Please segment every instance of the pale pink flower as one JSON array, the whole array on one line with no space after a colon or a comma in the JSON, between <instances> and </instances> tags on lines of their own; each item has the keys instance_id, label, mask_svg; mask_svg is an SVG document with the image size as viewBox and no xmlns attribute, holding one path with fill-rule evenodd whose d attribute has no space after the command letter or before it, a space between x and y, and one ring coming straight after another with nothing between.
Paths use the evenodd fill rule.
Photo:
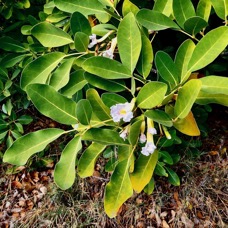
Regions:
<instances>
[{"instance_id":1,"label":"pale pink flower","mask_svg":"<svg viewBox=\"0 0 228 228\"><path fill-rule=\"evenodd\" d=\"M124 122L130 122L133 117L132 106L132 104L127 102L126 103L113 105L110 109L111 111L110 113L112 117L114 122L119 122L122 118Z\"/></svg>"},{"instance_id":2,"label":"pale pink flower","mask_svg":"<svg viewBox=\"0 0 228 228\"><path fill-rule=\"evenodd\" d=\"M91 42L90 43L88 46L88 48L92 48L93 46L97 44L96 34L95 36L95 34L91 34L93 35L89 36Z\"/></svg>"},{"instance_id":3,"label":"pale pink flower","mask_svg":"<svg viewBox=\"0 0 228 228\"><path fill-rule=\"evenodd\" d=\"M145 146L146 147L142 147L141 153L146 156L150 156L148 155L153 154L154 150L155 152L156 147L153 142L147 142Z\"/></svg>"},{"instance_id":4,"label":"pale pink flower","mask_svg":"<svg viewBox=\"0 0 228 228\"><path fill-rule=\"evenodd\" d=\"M146 140L146 135L143 133L142 132L139 139L140 143L145 143L147 139Z\"/></svg>"}]
</instances>

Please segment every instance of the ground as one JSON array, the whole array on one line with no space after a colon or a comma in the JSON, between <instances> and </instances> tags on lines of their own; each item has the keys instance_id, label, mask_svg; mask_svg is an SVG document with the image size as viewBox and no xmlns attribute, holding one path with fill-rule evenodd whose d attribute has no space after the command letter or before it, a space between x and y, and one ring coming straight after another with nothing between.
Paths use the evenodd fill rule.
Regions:
<instances>
[{"instance_id":1,"label":"ground","mask_svg":"<svg viewBox=\"0 0 228 228\"><path fill-rule=\"evenodd\" d=\"M105 161L101 158L98 162L93 177L82 179L78 177L73 187L66 191L62 191L57 188L53 182L53 163L48 161L45 168L20 167L15 171L11 166L4 164L0 165L1 172L0 181L0 223L1 227L80 227L136 227L141 228L148 227L228 227L228 175L227 171L228 165L228 158L227 154L228 142L228 109L215 106L212 113L209 115L208 124L210 129L208 137L202 139L201 155L196 158L191 158L184 156L178 164L174 168L181 177L181 187L175 187L167 183L166 179L156 177L156 185L155 190L151 196L144 193L138 194L134 194L120 209L116 218L111 219L106 216L103 209L103 196L105 184L108 182L110 175L102 171L102 167ZM42 124L46 126L55 124L42 117L37 123L30 126L31 130L37 128Z\"/></svg>"}]
</instances>

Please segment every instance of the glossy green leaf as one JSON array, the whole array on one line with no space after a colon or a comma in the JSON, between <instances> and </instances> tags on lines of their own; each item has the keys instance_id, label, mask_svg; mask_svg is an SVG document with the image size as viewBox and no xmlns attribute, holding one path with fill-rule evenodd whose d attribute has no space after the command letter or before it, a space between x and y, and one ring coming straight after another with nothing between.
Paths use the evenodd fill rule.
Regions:
<instances>
[{"instance_id":1,"label":"glossy green leaf","mask_svg":"<svg viewBox=\"0 0 228 228\"><path fill-rule=\"evenodd\" d=\"M165 15L169 17L170 16L172 12L172 8L173 0L165 0L161 1L155 1L155 3L153 7L153 10L160 12Z\"/></svg>"},{"instance_id":2,"label":"glossy green leaf","mask_svg":"<svg viewBox=\"0 0 228 228\"><path fill-rule=\"evenodd\" d=\"M159 176L163 176L168 177L168 173L166 171L163 166L166 165L162 162L160 162L158 161L155 168L154 173Z\"/></svg>"},{"instance_id":3,"label":"glossy green leaf","mask_svg":"<svg viewBox=\"0 0 228 228\"><path fill-rule=\"evenodd\" d=\"M80 158L78 165L78 173L81 178L92 176L95 168L95 164L98 157L106 147L107 146L97 143L93 143L85 150Z\"/></svg>"},{"instance_id":4,"label":"glossy green leaf","mask_svg":"<svg viewBox=\"0 0 228 228\"><path fill-rule=\"evenodd\" d=\"M140 120L139 120L133 123L130 128L129 133L128 139L130 143L130 144L134 146L138 141L139 136L140 132L140 128L142 123L142 119Z\"/></svg>"},{"instance_id":5,"label":"glossy green leaf","mask_svg":"<svg viewBox=\"0 0 228 228\"><path fill-rule=\"evenodd\" d=\"M28 85L32 83L46 83L47 80L49 75L56 67L63 58L64 58L65 54L58 52L52 52L54 53L49 53L42 56L38 58L26 65L26 66L22 72L21 80L20 84L22 89L25 90L27 86Z\"/></svg>"},{"instance_id":6,"label":"glossy green leaf","mask_svg":"<svg viewBox=\"0 0 228 228\"><path fill-rule=\"evenodd\" d=\"M4 51L17 52L25 52L27 51L23 44L17 40L15 40L12 38L8 36L4 36L6 37L1 37L0 40L0 49L3 49Z\"/></svg>"},{"instance_id":7,"label":"glossy green leaf","mask_svg":"<svg viewBox=\"0 0 228 228\"><path fill-rule=\"evenodd\" d=\"M1 59L0 64L1 65L5 67L6 68L12 67L14 66L21 61L27 56L29 55L23 54L9 53L11 54L8 54Z\"/></svg>"},{"instance_id":8,"label":"glossy green leaf","mask_svg":"<svg viewBox=\"0 0 228 228\"><path fill-rule=\"evenodd\" d=\"M89 36L86 34L82 32L76 32L74 41L75 47L75 49L79 52L86 52L87 48L88 50L89 40Z\"/></svg>"},{"instance_id":9,"label":"glossy green leaf","mask_svg":"<svg viewBox=\"0 0 228 228\"><path fill-rule=\"evenodd\" d=\"M166 53L162 51L158 51L155 56L155 63L158 71L162 78L169 83L171 89L178 85L178 81L180 73L178 70L178 69L170 56Z\"/></svg>"},{"instance_id":10,"label":"glossy green leaf","mask_svg":"<svg viewBox=\"0 0 228 228\"><path fill-rule=\"evenodd\" d=\"M3 158L3 162L5 162L16 165L20 166L25 164L30 157L34 154L43 150L48 144L56 139L61 136L64 132L63 130L59 129L51 128L53 129L46 129L37 131L26 135L21 137L14 142L12 146L8 149L6 151Z\"/></svg>"},{"instance_id":11,"label":"glossy green leaf","mask_svg":"<svg viewBox=\"0 0 228 228\"><path fill-rule=\"evenodd\" d=\"M76 11L81 13L86 16L89 15L99 14L103 14L105 12L103 8L105 7L97 0L82 0L84 1L78 0L54 0L56 7L62 11L72 13L76 12Z\"/></svg>"},{"instance_id":12,"label":"glossy green leaf","mask_svg":"<svg viewBox=\"0 0 228 228\"><path fill-rule=\"evenodd\" d=\"M157 110L149 110L145 112L145 116L146 116L156 122L165 126L170 127L173 125L172 121L168 114L161 110L155 109Z\"/></svg>"},{"instance_id":13,"label":"glossy green leaf","mask_svg":"<svg viewBox=\"0 0 228 228\"><path fill-rule=\"evenodd\" d=\"M77 12L75 12L71 15L70 22L71 32L72 30L73 35L78 32L82 32L88 35L88 36L91 35L91 27L89 22L87 18L82 14L76 11Z\"/></svg>"},{"instance_id":14,"label":"glossy green leaf","mask_svg":"<svg viewBox=\"0 0 228 228\"><path fill-rule=\"evenodd\" d=\"M108 107L104 104L100 97L98 93L95 89L88 89L86 93L86 98L89 100L95 114L101 121L104 121L111 120L110 111Z\"/></svg>"},{"instance_id":15,"label":"glossy green leaf","mask_svg":"<svg viewBox=\"0 0 228 228\"><path fill-rule=\"evenodd\" d=\"M56 89L57 91L66 85L69 81L70 74L71 68L73 64L74 60L74 58L70 58L72 59L68 59L62 63L52 75L50 81L49 85L50 85Z\"/></svg>"},{"instance_id":16,"label":"glossy green leaf","mask_svg":"<svg viewBox=\"0 0 228 228\"><path fill-rule=\"evenodd\" d=\"M185 31L186 31L190 34L194 36L205 28L208 24L204 19L198 16L195 16L190 18L185 21L184 26Z\"/></svg>"},{"instance_id":17,"label":"glossy green leaf","mask_svg":"<svg viewBox=\"0 0 228 228\"><path fill-rule=\"evenodd\" d=\"M198 136L200 135L200 131L194 117L192 112L189 112L189 113L185 118L181 119L177 119L173 124L173 125L177 130L186 135L191 136Z\"/></svg>"},{"instance_id":18,"label":"glossy green leaf","mask_svg":"<svg viewBox=\"0 0 228 228\"><path fill-rule=\"evenodd\" d=\"M190 75L190 71L188 71L188 68L189 62L191 58L193 52L195 48L195 45L193 41L189 39L188 39L182 43L178 49L175 58L175 62L174 60L176 67L177 67L179 72L180 72L180 76L179 81L181 82L185 82L188 78Z\"/></svg>"},{"instance_id":19,"label":"glossy green leaf","mask_svg":"<svg viewBox=\"0 0 228 228\"><path fill-rule=\"evenodd\" d=\"M135 164L134 172L130 174L130 177L133 188L137 193L140 193L149 182L151 180L156 164L158 160L158 151L156 150L155 149L154 153L148 156L145 156L141 154Z\"/></svg>"},{"instance_id":20,"label":"glossy green leaf","mask_svg":"<svg viewBox=\"0 0 228 228\"><path fill-rule=\"evenodd\" d=\"M121 206L126 200L132 196L133 192L130 179L129 176L129 163L127 158L126 160L119 162L116 167L111 177L111 178L110 182L106 185L105 194L104 205L105 211L110 218L112 218L116 216L118 211Z\"/></svg>"},{"instance_id":21,"label":"glossy green leaf","mask_svg":"<svg viewBox=\"0 0 228 228\"><path fill-rule=\"evenodd\" d=\"M103 93L101 97L102 100L106 106L110 108L112 106L119 103L123 103L127 102L126 98L115 93Z\"/></svg>"},{"instance_id":22,"label":"glossy green leaf","mask_svg":"<svg viewBox=\"0 0 228 228\"><path fill-rule=\"evenodd\" d=\"M173 165L173 160L170 154L166 151L159 151L159 156L161 156L162 161L170 165Z\"/></svg>"},{"instance_id":23,"label":"glossy green leaf","mask_svg":"<svg viewBox=\"0 0 228 228\"><path fill-rule=\"evenodd\" d=\"M84 77L84 70L83 70L79 69L81 70L76 70L76 71L70 74L70 78L69 81L66 86L65 86L61 89L61 93L66 96L70 97L83 88L87 83L87 82Z\"/></svg>"},{"instance_id":24,"label":"glossy green leaf","mask_svg":"<svg viewBox=\"0 0 228 228\"><path fill-rule=\"evenodd\" d=\"M228 27L222 26L214 29L207 33L199 42L196 46L195 50L194 50L188 66L190 72L191 71L195 71L200 69L208 65L209 64L217 58L219 54L223 51L228 44Z\"/></svg>"},{"instance_id":25,"label":"glossy green leaf","mask_svg":"<svg viewBox=\"0 0 228 228\"><path fill-rule=\"evenodd\" d=\"M117 29L114 25L110 24L98 24L93 27L92 28L92 33L100 36L103 36L112 30L116 31Z\"/></svg>"},{"instance_id":26,"label":"glossy green leaf","mask_svg":"<svg viewBox=\"0 0 228 228\"><path fill-rule=\"evenodd\" d=\"M105 6L108 6L112 8L114 7L114 2L109 0L97 0Z\"/></svg>"},{"instance_id":27,"label":"glossy green leaf","mask_svg":"<svg viewBox=\"0 0 228 228\"><path fill-rule=\"evenodd\" d=\"M220 94L211 94L204 92L200 92L198 95L196 100L195 103L202 105L211 104L209 103L214 103L226 106L228 106L228 95Z\"/></svg>"},{"instance_id":28,"label":"glossy green leaf","mask_svg":"<svg viewBox=\"0 0 228 228\"><path fill-rule=\"evenodd\" d=\"M70 99L67 98L59 93L52 87L48 85L42 84L32 84L28 86L27 91L28 95L37 109L44 115L47 116L60 123L70 125L75 124L78 122L76 116L76 103Z\"/></svg>"},{"instance_id":29,"label":"glossy green leaf","mask_svg":"<svg viewBox=\"0 0 228 228\"><path fill-rule=\"evenodd\" d=\"M83 134L85 135L82 135L82 139L85 140L93 141L101 144L108 145L124 145L128 144L126 140L125 142L120 136L119 133L113 130L97 128L92 128L90 129Z\"/></svg>"},{"instance_id":30,"label":"glossy green leaf","mask_svg":"<svg viewBox=\"0 0 228 228\"><path fill-rule=\"evenodd\" d=\"M149 183L148 183L144 189L144 192L149 195L153 193L155 187L155 183L154 178L152 178Z\"/></svg>"},{"instance_id":31,"label":"glossy green leaf","mask_svg":"<svg viewBox=\"0 0 228 228\"><path fill-rule=\"evenodd\" d=\"M92 107L89 101L85 99L81 99L77 104L76 113L76 115L80 123L84 125L89 125L92 115Z\"/></svg>"},{"instance_id":32,"label":"glossy green leaf","mask_svg":"<svg viewBox=\"0 0 228 228\"><path fill-rule=\"evenodd\" d=\"M177 172L175 172L171 169L167 167L165 167L167 171L168 175L168 180L172 185L176 186L180 186L180 180L177 174L175 173Z\"/></svg>"},{"instance_id":33,"label":"glossy green leaf","mask_svg":"<svg viewBox=\"0 0 228 228\"><path fill-rule=\"evenodd\" d=\"M219 17L223 20L227 20L228 12L228 0L211 0L212 5L215 11L218 16Z\"/></svg>"},{"instance_id":34,"label":"glossy green leaf","mask_svg":"<svg viewBox=\"0 0 228 228\"><path fill-rule=\"evenodd\" d=\"M173 0L173 11L175 19L179 25L183 28L184 28L184 24L190 17L194 17L196 14L195 15L195 10L193 4L191 0Z\"/></svg>"},{"instance_id":35,"label":"glossy green leaf","mask_svg":"<svg viewBox=\"0 0 228 228\"><path fill-rule=\"evenodd\" d=\"M175 115L179 118L183 119L184 118L188 115L196 99L201 88L201 81L197 79L193 79L189 81L184 85L184 86L179 89L178 95L174 108Z\"/></svg>"},{"instance_id":36,"label":"glossy green leaf","mask_svg":"<svg viewBox=\"0 0 228 228\"><path fill-rule=\"evenodd\" d=\"M122 13L124 17L129 13L132 12L135 16L139 10L139 8L134 4L130 1L128 0L124 0L122 8Z\"/></svg>"},{"instance_id":37,"label":"glossy green leaf","mask_svg":"<svg viewBox=\"0 0 228 228\"><path fill-rule=\"evenodd\" d=\"M84 61L83 65L82 63L82 68L86 71L92 74L94 74L103 78L108 79L121 79L130 78L131 76L130 70L119 62L115 60L110 59L105 57L99 56L95 56L97 57L92 57Z\"/></svg>"},{"instance_id":38,"label":"glossy green leaf","mask_svg":"<svg viewBox=\"0 0 228 228\"><path fill-rule=\"evenodd\" d=\"M199 0L196 11L196 15L201 17L206 21L208 22L211 10L211 1L209 0Z\"/></svg>"},{"instance_id":39,"label":"glossy green leaf","mask_svg":"<svg viewBox=\"0 0 228 228\"><path fill-rule=\"evenodd\" d=\"M77 153L81 150L82 146L80 138L80 136L77 136L71 140L66 146L62 152L61 155L59 162L56 164L54 172L54 180L57 186L63 190L70 188L73 184L75 180L75 165Z\"/></svg>"},{"instance_id":40,"label":"glossy green leaf","mask_svg":"<svg viewBox=\"0 0 228 228\"><path fill-rule=\"evenodd\" d=\"M126 88L125 81L121 79L117 80L108 80L94 75L87 72L85 72L84 76L85 78L88 82L90 84L97 88L111 92L120 92L126 90Z\"/></svg>"},{"instance_id":41,"label":"glossy green leaf","mask_svg":"<svg viewBox=\"0 0 228 228\"><path fill-rule=\"evenodd\" d=\"M141 37L139 29L134 16L133 13L129 13L120 23L118 28L117 37L118 47L120 58L124 66L126 66L133 74L133 72L135 68L140 54L141 48Z\"/></svg>"},{"instance_id":42,"label":"glossy green leaf","mask_svg":"<svg viewBox=\"0 0 228 228\"><path fill-rule=\"evenodd\" d=\"M153 108L160 104L163 100L167 90L167 85L161 82L157 82L153 81L154 82L150 82L143 86L139 92L136 100L138 107L145 109L148 109Z\"/></svg>"},{"instance_id":43,"label":"glossy green leaf","mask_svg":"<svg viewBox=\"0 0 228 228\"><path fill-rule=\"evenodd\" d=\"M142 45L141 51L138 62L136 67L138 72L146 79L150 73L152 67L153 59L153 51L151 43L149 39L146 35L143 34L141 35Z\"/></svg>"},{"instance_id":44,"label":"glossy green leaf","mask_svg":"<svg viewBox=\"0 0 228 228\"><path fill-rule=\"evenodd\" d=\"M32 35L45 47L57 47L65 45L73 42L71 36L62 30L47 22L41 22L33 27L31 31Z\"/></svg>"},{"instance_id":45,"label":"glossy green leaf","mask_svg":"<svg viewBox=\"0 0 228 228\"><path fill-rule=\"evenodd\" d=\"M158 31L170 28L175 29L179 29L178 25L170 19L170 18L159 12L154 10L142 9L137 13L136 18L140 24L150 30Z\"/></svg>"},{"instance_id":46,"label":"glossy green leaf","mask_svg":"<svg viewBox=\"0 0 228 228\"><path fill-rule=\"evenodd\" d=\"M205 77L200 79L200 80L202 83L201 91L204 92L211 94L224 94L228 95L228 79L227 77L215 76L207 76Z\"/></svg>"},{"instance_id":47,"label":"glossy green leaf","mask_svg":"<svg viewBox=\"0 0 228 228\"><path fill-rule=\"evenodd\" d=\"M46 21L50 23L55 23L60 22L65 19L69 17L68 16L66 13L60 12L56 12L58 13L54 13L50 15L46 18Z\"/></svg>"}]
</instances>

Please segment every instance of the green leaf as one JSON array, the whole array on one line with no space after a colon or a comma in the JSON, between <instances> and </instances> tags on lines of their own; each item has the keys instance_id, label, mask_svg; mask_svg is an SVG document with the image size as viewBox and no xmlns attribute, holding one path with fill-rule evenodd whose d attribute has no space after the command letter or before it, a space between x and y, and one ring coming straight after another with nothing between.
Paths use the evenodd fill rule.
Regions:
<instances>
[{"instance_id":1,"label":"green leaf","mask_svg":"<svg viewBox=\"0 0 228 228\"><path fill-rule=\"evenodd\" d=\"M162 78L170 84L171 89L178 85L178 80L180 73L178 70L178 69L170 56L166 53L162 51L158 51L155 56L155 63L158 71Z\"/></svg>"},{"instance_id":2,"label":"green leaf","mask_svg":"<svg viewBox=\"0 0 228 228\"><path fill-rule=\"evenodd\" d=\"M41 22L33 27L31 31L32 35L45 47L57 47L65 45L71 43L73 43L73 41L70 35L63 31L62 29L58 28L51 24L47 22Z\"/></svg>"},{"instance_id":3,"label":"green leaf","mask_svg":"<svg viewBox=\"0 0 228 228\"><path fill-rule=\"evenodd\" d=\"M6 68L12 67L16 65L17 63L21 61L27 56L29 55L23 54L9 53L11 54L8 54L1 59L0 64Z\"/></svg>"},{"instance_id":4,"label":"green leaf","mask_svg":"<svg viewBox=\"0 0 228 228\"><path fill-rule=\"evenodd\" d=\"M118 47L120 58L124 66L126 66L133 74L133 72L135 68L140 54L141 48L141 35L134 16L133 13L129 13L120 23L118 28L117 37Z\"/></svg>"},{"instance_id":5,"label":"green leaf","mask_svg":"<svg viewBox=\"0 0 228 228\"><path fill-rule=\"evenodd\" d=\"M47 80L49 75L56 67L63 58L64 58L65 54L60 52L52 52L54 53L49 53L42 56L38 58L26 65L26 66L22 72L21 81L20 80L21 87L24 91L26 89L27 85L34 83L46 83Z\"/></svg>"},{"instance_id":6,"label":"green leaf","mask_svg":"<svg viewBox=\"0 0 228 228\"><path fill-rule=\"evenodd\" d=\"M130 143L130 144L134 146L138 141L139 136L140 132L140 128L142 123L142 119L140 120L139 120L133 123L130 128L128 139Z\"/></svg>"},{"instance_id":7,"label":"green leaf","mask_svg":"<svg viewBox=\"0 0 228 228\"><path fill-rule=\"evenodd\" d=\"M153 59L153 51L152 46L149 39L146 35L142 34L141 33L142 46L141 51L138 62L136 67L138 72L146 79L147 77L150 73L152 67Z\"/></svg>"},{"instance_id":8,"label":"green leaf","mask_svg":"<svg viewBox=\"0 0 228 228\"><path fill-rule=\"evenodd\" d=\"M120 92L126 90L126 88L125 81L120 79L118 80L108 80L94 75L87 72L85 72L84 76L85 78L88 82L90 84L97 88L105 90L111 92Z\"/></svg>"},{"instance_id":9,"label":"green leaf","mask_svg":"<svg viewBox=\"0 0 228 228\"><path fill-rule=\"evenodd\" d=\"M89 15L99 14L103 14L105 12L103 8L105 7L97 0L82 0L84 1L78 0L54 0L56 7L62 11L70 13L79 12L86 16Z\"/></svg>"},{"instance_id":10,"label":"green leaf","mask_svg":"<svg viewBox=\"0 0 228 228\"><path fill-rule=\"evenodd\" d=\"M85 178L93 175L94 170L96 161L98 157L106 147L107 146L97 143L93 143L85 150L80 158L78 165L78 174L81 178Z\"/></svg>"},{"instance_id":11,"label":"green leaf","mask_svg":"<svg viewBox=\"0 0 228 228\"><path fill-rule=\"evenodd\" d=\"M168 180L172 185L176 186L180 186L180 180L177 174L175 173L177 172L175 172L171 169L167 167L165 167L168 173Z\"/></svg>"},{"instance_id":12,"label":"green leaf","mask_svg":"<svg viewBox=\"0 0 228 228\"><path fill-rule=\"evenodd\" d=\"M179 81L181 82L185 82L188 78L190 75L190 71L188 71L188 65L191 58L193 52L195 48L195 45L193 41L189 39L188 39L182 43L178 49L175 58L175 62L174 60L176 67L177 67L179 72L180 72L180 76Z\"/></svg>"},{"instance_id":13,"label":"green leaf","mask_svg":"<svg viewBox=\"0 0 228 228\"><path fill-rule=\"evenodd\" d=\"M75 180L75 165L77 153L81 150L82 146L80 138L80 136L77 136L71 140L66 146L63 151L60 158L59 162L56 164L54 172L54 180L57 186L63 190L70 188L73 184Z\"/></svg>"},{"instance_id":14,"label":"green leaf","mask_svg":"<svg viewBox=\"0 0 228 228\"><path fill-rule=\"evenodd\" d=\"M49 117L60 123L69 125L76 124L78 121L76 117L76 103L70 99L67 98L59 93L55 91L55 89L48 85L40 84L31 84L30 86L29 84L27 91L28 95L31 99L36 108L44 115Z\"/></svg>"},{"instance_id":15,"label":"green leaf","mask_svg":"<svg viewBox=\"0 0 228 228\"><path fill-rule=\"evenodd\" d=\"M198 16L195 16L190 18L185 21L184 26L185 31L186 31L190 34L194 36L206 27L208 24L204 19Z\"/></svg>"},{"instance_id":16,"label":"green leaf","mask_svg":"<svg viewBox=\"0 0 228 228\"><path fill-rule=\"evenodd\" d=\"M62 63L52 75L50 81L49 85L50 85L56 89L57 91L63 87L68 83L69 79L70 72L74 61L74 58L70 58L72 59L68 59Z\"/></svg>"},{"instance_id":17,"label":"green leaf","mask_svg":"<svg viewBox=\"0 0 228 228\"><path fill-rule=\"evenodd\" d=\"M211 94L224 94L228 95L228 79L227 77L215 76L207 76L205 77L200 79L200 80L202 83L201 91L204 92Z\"/></svg>"},{"instance_id":18,"label":"green leaf","mask_svg":"<svg viewBox=\"0 0 228 228\"><path fill-rule=\"evenodd\" d=\"M165 165L163 164L165 163L161 162L158 161L155 168L154 173L159 176L163 176L168 177L168 173L166 171L163 166Z\"/></svg>"},{"instance_id":19,"label":"green leaf","mask_svg":"<svg viewBox=\"0 0 228 228\"><path fill-rule=\"evenodd\" d=\"M160 104L163 100L167 90L167 85L161 82L157 82L153 81L154 82L150 82L143 86L139 92L136 100L137 102L138 107L145 109L150 109Z\"/></svg>"},{"instance_id":20,"label":"green leaf","mask_svg":"<svg viewBox=\"0 0 228 228\"><path fill-rule=\"evenodd\" d=\"M108 7L114 8L114 2L113 2L109 0L97 0L105 6L110 6Z\"/></svg>"},{"instance_id":21,"label":"green leaf","mask_svg":"<svg viewBox=\"0 0 228 228\"><path fill-rule=\"evenodd\" d=\"M228 95L220 94L211 94L204 92L200 92L198 95L197 99L196 99L195 103L202 105L211 104L209 103L214 103L226 106L228 106Z\"/></svg>"},{"instance_id":22,"label":"green leaf","mask_svg":"<svg viewBox=\"0 0 228 228\"><path fill-rule=\"evenodd\" d=\"M75 49L79 52L86 52L87 48L88 50L89 40L89 36L86 34L82 32L76 32L74 41L75 47Z\"/></svg>"},{"instance_id":23,"label":"green leaf","mask_svg":"<svg viewBox=\"0 0 228 228\"><path fill-rule=\"evenodd\" d=\"M119 135L119 133L113 130L97 128L92 128L86 131L86 132L82 137L83 140L87 140L97 142L101 144L108 145L124 145L128 144L127 142L122 139Z\"/></svg>"},{"instance_id":24,"label":"green leaf","mask_svg":"<svg viewBox=\"0 0 228 228\"><path fill-rule=\"evenodd\" d=\"M1 37L0 40L0 49L3 49L5 51L20 52L24 52L28 51L26 49L18 40L14 40L13 38L6 36L5 37Z\"/></svg>"},{"instance_id":25,"label":"green leaf","mask_svg":"<svg viewBox=\"0 0 228 228\"><path fill-rule=\"evenodd\" d=\"M27 115L23 115L18 118L17 119L18 122L24 125L31 123L33 120L33 118L31 116Z\"/></svg>"},{"instance_id":26,"label":"green leaf","mask_svg":"<svg viewBox=\"0 0 228 228\"><path fill-rule=\"evenodd\" d=\"M159 12L152 10L144 9L142 9L137 13L136 18L140 24L150 30L158 31L170 28L175 29L180 29L177 24L170 19L170 18Z\"/></svg>"},{"instance_id":27,"label":"green leaf","mask_svg":"<svg viewBox=\"0 0 228 228\"><path fill-rule=\"evenodd\" d=\"M92 27L92 34L97 34L95 35L103 36L112 30L116 31L117 29L114 25L110 24L98 24Z\"/></svg>"},{"instance_id":28,"label":"green leaf","mask_svg":"<svg viewBox=\"0 0 228 228\"><path fill-rule=\"evenodd\" d=\"M99 56L94 56L84 61L83 65L82 63L82 68L86 71L106 79L121 79L130 78L131 76L130 70L123 65L117 61L105 57Z\"/></svg>"},{"instance_id":29,"label":"green leaf","mask_svg":"<svg viewBox=\"0 0 228 228\"><path fill-rule=\"evenodd\" d=\"M76 115L80 123L84 125L89 125L92 115L92 107L89 101L85 99L81 99L77 104L76 113Z\"/></svg>"},{"instance_id":30,"label":"green leaf","mask_svg":"<svg viewBox=\"0 0 228 228\"><path fill-rule=\"evenodd\" d=\"M198 3L196 11L196 15L201 17L206 21L208 22L211 10L211 1L209 0L200 0Z\"/></svg>"},{"instance_id":31,"label":"green leaf","mask_svg":"<svg viewBox=\"0 0 228 228\"><path fill-rule=\"evenodd\" d=\"M228 12L228 0L211 0L212 5L215 11L218 16L219 17L223 20L227 20Z\"/></svg>"},{"instance_id":32,"label":"green leaf","mask_svg":"<svg viewBox=\"0 0 228 228\"><path fill-rule=\"evenodd\" d=\"M121 206L127 199L131 197L133 193L133 189L132 188L128 170L129 170L129 163L127 158L126 160L119 162L116 167L111 177L111 178L110 182L106 185L105 193L104 204L105 211L110 218L112 218L116 216L118 211Z\"/></svg>"},{"instance_id":33,"label":"green leaf","mask_svg":"<svg viewBox=\"0 0 228 228\"><path fill-rule=\"evenodd\" d=\"M155 149L154 153L148 156L145 156L141 154L135 164L134 172L130 174L130 177L133 188L137 193L140 193L149 182L151 180L156 164L158 160L158 151L156 150Z\"/></svg>"},{"instance_id":34,"label":"green leaf","mask_svg":"<svg viewBox=\"0 0 228 228\"><path fill-rule=\"evenodd\" d=\"M70 97L83 88L87 83L87 82L84 77L84 70L83 70L79 69L81 70L76 70L76 71L70 74L70 78L69 81L66 86L65 86L61 89L61 93L66 96Z\"/></svg>"},{"instance_id":35,"label":"green leaf","mask_svg":"<svg viewBox=\"0 0 228 228\"><path fill-rule=\"evenodd\" d=\"M154 178L152 178L149 183L148 183L144 189L144 192L149 195L153 193L155 187L155 183Z\"/></svg>"},{"instance_id":36,"label":"green leaf","mask_svg":"<svg viewBox=\"0 0 228 228\"><path fill-rule=\"evenodd\" d=\"M30 157L34 154L43 150L48 144L56 139L64 133L64 131L60 129L56 129L52 128L53 129L47 129L41 130L31 133L21 137L14 142L12 146L8 149L6 151L3 158L3 162L5 162L16 165L20 166L25 164L29 158Z\"/></svg>"},{"instance_id":37,"label":"green leaf","mask_svg":"<svg viewBox=\"0 0 228 228\"><path fill-rule=\"evenodd\" d=\"M178 97L177 98L174 108L175 115L179 118L183 119L184 118L188 115L196 99L201 88L201 81L197 79L193 79L189 81L184 85L184 86L179 89Z\"/></svg>"},{"instance_id":38,"label":"green leaf","mask_svg":"<svg viewBox=\"0 0 228 228\"><path fill-rule=\"evenodd\" d=\"M173 8L172 10L172 6L173 0L164 0L162 1L155 1L155 3L153 7L153 10L156 11L157 11L169 17L171 15Z\"/></svg>"},{"instance_id":39,"label":"green leaf","mask_svg":"<svg viewBox=\"0 0 228 228\"><path fill-rule=\"evenodd\" d=\"M70 20L70 24L71 30L74 36L77 32L82 32L88 35L88 36L91 35L91 27L89 22L87 18L82 14L78 12L74 12L71 17Z\"/></svg>"},{"instance_id":40,"label":"green leaf","mask_svg":"<svg viewBox=\"0 0 228 228\"><path fill-rule=\"evenodd\" d=\"M164 162L170 165L173 165L173 160L169 153L166 151L159 151L159 157L160 155L163 161Z\"/></svg>"},{"instance_id":41,"label":"green leaf","mask_svg":"<svg viewBox=\"0 0 228 228\"><path fill-rule=\"evenodd\" d=\"M68 16L66 13L60 12L56 12L58 13L54 13L50 15L46 18L46 21L50 23L55 23L60 22L65 19L69 17Z\"/></svg>"},{"instance_id":42,"label":"green leaf","mask_svg":"<svg viewBox=\"0 0 228 228\"><path fill-rule=\"evenodd\" d=\"M110 108L112 106L119 103L123 103L127 102L126 98L123 97L115 93L103 93L101 97L102 100L106 106Z\"/></svg>"},{"instance_id":43,"label":"green leaf","mask_svg":"<svg viewBox=\"0 0 228 228\"><path fill-rule=\"evenodd\" d=\"M196 14L195 15L195 10L193 4L191 0L174 0L173 3L173 11L175 19L179 25L183 28L184 28L184 24L190 17L194 17Z\"/></svg>"},{"instance_id":44,"label":"green leaf","mask_svg":"<svg viewBox=\"0 0 228 228\"><path fill-rule=\"evenodd\" d=\"M128 0L124 0L122 8L122 13L124 17L129 13L132 12L135 16L139 10L139 8L134 4L130 1Z\"/></svg>"},{"instance_id":45,"label":"green leaf","mask_svg":"<svg viewBox=\"0 0 228 228\"><path fill-rule=\"evenodd\" d=\"M102 121L106 121L109 120L111 121L110 111L108 107L106 106L105 105L101 99L98 93L95 89L89 89L88 91L87 89L86 96L88 100L89 100L91 105L93 109L94 114Z\"/></svg>"},{"instance_id":46,"label":"green leaf","mask_svg":"<svg viewBox=\"0 0 228 228\"><path fill-rule=\"evenodd\" d=\"M173 125L172 121L168 114L161 110L157 110L159 109L155 110L149 110L145 112L145 116L151 119L156 122L165 126L170 127Z\"/></svg>"},{"instance_id":47,"label":"green leaf","mask_svg":"<svg viewBox=\"0 0 228 228\"><path fill-rule=\"evenodd\" d=\"M194 50L191 58L189 63L188 70L191 71L195 71L200 69L208 65L209 64L217 58L219 54L223 51L228 44L228 27L222 26L214 29L207 33L199 42L196 46L195 50Z\"/></svg>"}]
</instances>

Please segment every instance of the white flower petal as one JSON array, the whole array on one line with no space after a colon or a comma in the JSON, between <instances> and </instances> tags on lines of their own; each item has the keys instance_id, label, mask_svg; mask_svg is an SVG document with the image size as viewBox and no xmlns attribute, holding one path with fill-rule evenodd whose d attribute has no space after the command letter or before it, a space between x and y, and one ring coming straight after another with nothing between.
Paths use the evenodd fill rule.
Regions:
<instances>
[{"instance_id":1,"label":"white flower petal","mask_svg":"<svg viewBox=\"0 0 228 228\"><path fill-rule=\"evenodd\" d=\"M150 128L149 127L148 132L153 135L157 134L157 130L154 128Z\"/></svg>"},{"instance_id":2,"label":"white flower petal","mask_svg":"<svg viewBox=\"0 0 228 228\"><path fill-rule=\"evenodd\" d=\"M140 143L145 143L146 141L146 135L143 133L142 132L139 139Z\"/></svg>"},{"instance_id":3,"label":"white flower petal","mask_svg":"<svg viewBox=\"0 0 228 228\"><path fill-rule=\"evenodd\" d=\"M131 104L126 102L127 103L122 104L118 104L111 106L110 111L111 111L110 113L112 117L114 122L118 122L122 119L126 122L130 122L130 121L133 117L133 113L129 107L130 106L131 108Z\"/></svg>"}]
</instances>

